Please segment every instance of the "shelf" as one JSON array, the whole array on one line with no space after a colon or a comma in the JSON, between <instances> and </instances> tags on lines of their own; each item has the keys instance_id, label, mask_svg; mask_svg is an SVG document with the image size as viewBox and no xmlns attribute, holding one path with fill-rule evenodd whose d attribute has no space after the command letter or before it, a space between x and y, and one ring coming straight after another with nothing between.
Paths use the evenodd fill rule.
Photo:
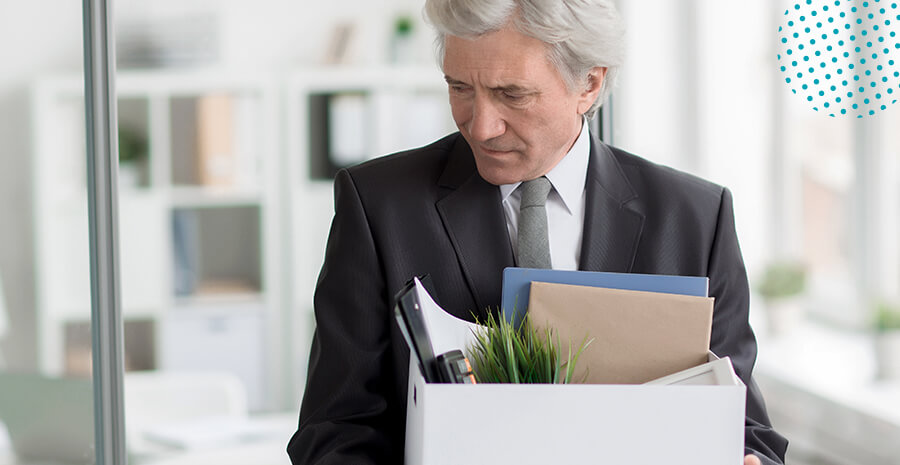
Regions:
<instances>
[{"instance_id":1,"label":"shelf","mask_svg":"<svg viewBox=\"0 0 900 465\"><path fill-rule=\"evenodd\" d=\"M350 91L357 91L363 88L377 91L384 89L400 89L407 93L419 90L441 90L446 91L446 85L441 71L435 66L392 66L370 67L337 66L331 67L311 69L300 69L292 72L291 85L295 87L303 88L303 92L314 93L336 93Z\"/></svg>"},{"instance_id":2,"label":"shelf","mask_svg":"<svg viewBox=\"0 0 900 465\"><path fill-rule=\"evenodd\" d=\"M58 313L52 315L57 321L71 323L89 321L91 318L91 309L89 304L83 307L70 307L65 309L61 309ZM165 312L162 308L134 308L122 307L122 317L126 319L150 319L157 318Z\"/></svg>"},{"instance_id":3,"label":"shelf","mask_svg":"<svg viewBox=\"0 0 900 465\"><path fill-rule=\"evenodd\" d=\"M123 321L124 337L124 357L125 371L141 371L157 369L157 362L153 348L156 329L155 318L125 317ZM69 376L90 377L92 361L91 354L91 322L87 320L65 321L63 331L63 346L65 350L64 373Z\"/></svg>"},{"instance_id":4,"label":"shelf","mask_svg":"<svg viewBox=\"0 0 900 465\"><path fill-rule=\"evenodd\" d=\"M392 87L395 83L374 83L356 82L355 86L346 85L340 90L319 89L298 95L299 104L303 106L307 127L302 129L308 134L305 151L308 164L304 169L310 180L331 179L339 169L377 157L430 143L455 130L445 90L441 86L425 85L418 89L400 89Z\"/></svg>"},{"instance_id":5,"label":"shelf","mask_svg":"<svg viewBox=\"0 0 900 465\"><path fill-rule=\"evenodd\" d=\"M126 327L125 345L129 365L142 369L219 369L245 375L244 380L257 386L250 401L258 408L283 408L281 372L268 370L268 363L280 367L281 328L265 326L279 319L283 265L275 251L282 243L280 181L278 82L271 73L208 69L124 71L116 75L120 155L136 159L130 169L120 162L118 195L121 304ZM90 362L90 286L84 120L83 77L71 73L42 77L32 85L32 110L34 126L34 180L37 317L35 343L41 373L85 372ZM205 329L207 339L225 347L230 341L216 332L222 326L245 339L231 349L234 354L216 357L221 348L204 347L192 329ZM191 352L206 352L207 356L193 359ZM239 358L241 352L256 353L252 358Z\"/></svg>"},{"instance_id":6,"label":"shelf","mask_svg":"<svg viewBox=\"0 0 900 465\"><path fill-rule=\"evenodd\" d=\"M194 208L217 207L246 206L253 206L258 205L262 202L263 196L261 189L255 188L244 188L205 186L176 186L171 188L170 195L171 205L176 208Z\"/></svg>"},{"instance_id":7,"label":"shelf","mask_svg":"<svg viewBox=\"0 0 900 465\"><path fill-rule=\"evenodd\" d=\"M185 185L233 187L259 186L262 181L260 152L262 127L260 114L261 108L257 98L248 93L216 93L210 92L199 95L173 97L168 101L169 117L169 132L171 156L171 184L176 185Z\"/></svg>"},{"instance_id":8,"label":"shelf","mask_svg":"<svg viewBox=\"0 0 900 465\"><path fill-rule=\"evenodd\" d=\"M198 68L173 70L119 70L116 74L116 95L121 98L143 98L154 95L191 96L206 93L212 90L219 92L241 92L252 91L275 86L275 77L268 73L250 72L239 69L225 69L217 67L202 67ZM83 76L78 73L61 73L42 77L36 84L37 94L76 98L83 98L84 88Z\"/></svg>"},{"instance_id":9,"label":"shelf","mask_svg":"<svg viewBox=\"0 0 900 465\"><path fill-rule=\"evenodd\" d=\"M171 215L173 264L173 294L179 297L193 297L199 294L228 295L259 291L262 287L262 272L261 209L257 206L218 206L211 208L187 208L173 210Z\"/></svg>"},{"instance_id":10,"label":"shelf","mask_svg":"<svg viewBox=\"0 0 900 465\"><path fill-rule=\"evenodd\" d=\"M238 305L242 306L257 304L261 306L264 302L266 296L259 287L254 283L245 279L238 280L234 279L216 279L198 282L193 293L188 295L179 296L175 298L173 306L177 307Z\"/></svg>"},{"instance_id":11,"label":"shelf","mask_svg":"<svg viewBox=\"0 0 900 465\"><path fill-rule=\"evenodd\" d=\"M189 296L178 297L174 301L175 308L194 307L201 307L222 305L243 304L247 304L251 305L256 304L262 305L264 301L263 296L260 292L237 292L233 293L200 293Z\"/></svg>"}]
</instances>

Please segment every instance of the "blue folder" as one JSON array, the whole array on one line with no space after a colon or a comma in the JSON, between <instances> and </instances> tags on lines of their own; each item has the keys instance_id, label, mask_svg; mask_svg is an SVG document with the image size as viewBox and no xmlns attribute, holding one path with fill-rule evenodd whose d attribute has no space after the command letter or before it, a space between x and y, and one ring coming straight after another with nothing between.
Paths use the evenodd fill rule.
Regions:
<instances>
[{"instance_id":1,"label":"blue folder","mask_svg":"<svg viewBox=\"0 0 900 465\"><path fill-rule=\"evenodd\" d=\"M617 289L665 293L708 297L708 277L622 273L582 271L539 269L508 267L503 272L501 310L507 321L518 324L527 312L531 281L599 287Z\"/></svg>"}]
</instances>

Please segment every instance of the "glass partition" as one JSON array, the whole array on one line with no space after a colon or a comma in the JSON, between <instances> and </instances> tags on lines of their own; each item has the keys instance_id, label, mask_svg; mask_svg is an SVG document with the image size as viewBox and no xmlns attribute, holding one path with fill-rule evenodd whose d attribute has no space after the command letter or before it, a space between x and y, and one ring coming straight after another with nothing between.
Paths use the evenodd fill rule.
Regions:
<instances>
[{"instance_id":1,"label":"glass partition","mask_svg":"<svg viewBox=\"0 0 900 465\"><path fill-rule=\"evenodd\" d=\"M148 2L120 0L115 2L119 133L119 221L124 328L126 436L131 457L140 461L182 460L194 463L287 463L286 444L296 428L313 328L312 295L332 214L332 179L337 168L432 141L453 131L443 78L431 55L431 34L422 21L418 1L353 2L337 5L303 2Z\"/></svg>"},{"instance_id":2,"label":"glass partition","mask_svg":"<svg viewBox=\"0 0 900 465\"><path fill-rule=\"evenodd\" d=\"M4 63L0 78L0 198L0 304L0 463L95 463L93 414L90 286L81 2L55 1L50 9L45 2L16 2L4 4L0 18L0 53Z\"/></svg>"}]
</instances>

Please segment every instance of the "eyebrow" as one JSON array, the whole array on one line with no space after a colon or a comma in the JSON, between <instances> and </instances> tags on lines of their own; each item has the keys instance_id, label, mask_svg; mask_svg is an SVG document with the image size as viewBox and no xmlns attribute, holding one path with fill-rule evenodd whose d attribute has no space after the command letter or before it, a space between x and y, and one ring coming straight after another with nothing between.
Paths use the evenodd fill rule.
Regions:
<instances>
[{"instance_id":1,"label":"eyebrow","mask_svg":"<svg viewBox=\"0 0 900 465\"><path fill-rule=\"evenodd\" d=\"M454 79L449 76L445 75L444 78L448 85L462 85L467 86L469 85L461 81Z\"/></svg>"},{"instance_id":2,"label":"eyebrow","mask_svg":"<svg viewBox=\"0 0 900 465\"><path fill-rule=\"evenodd\" d=\"M492 87L488 89L495 91L499 91L515 93L519 93L528 94L535 93L535 91L519 85L515 84L509 84L511 85ZM450 85L456 85L471 86L466 83L453 78L449 76L445 75L444 77L446 82Z\"/></svg>"}]
</instances>

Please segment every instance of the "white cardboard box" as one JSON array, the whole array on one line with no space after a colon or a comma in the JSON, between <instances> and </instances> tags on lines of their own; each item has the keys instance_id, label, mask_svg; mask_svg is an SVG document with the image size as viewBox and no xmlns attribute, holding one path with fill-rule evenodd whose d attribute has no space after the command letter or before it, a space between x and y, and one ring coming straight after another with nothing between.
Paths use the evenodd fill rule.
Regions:
<instances>
[{"instance_id":1,"label":"white cardboard box","mask_svg":"<svg viewBox=\"0 0 900 465\"><path fill-rule=\"evenodd\" d=\"M591 385L437 384L425 383L416 363L410 363L405 459L406 465L515 464L580 464L597 463L616 465L681 463L695 465L738 465L744 462L745 385ZM422 288L419 295L436 354L461 346L459 340L467 337L460 327L445 331L455 318L444 312L432 313L437 306Z\"/></svg>"},{"instance_id":2,"label":"white cardboard box","mask_svg":"<svg viewBox=\"0 0 900 465\"><path fill-rule=\"evenodd\" d=\"M695 465L738 465L743 463L745 386L586 385L438 384L425 383L415 364L411 364L407 416L406 465L513 464L576 464L599 463L614 465L684 463Z\"/></svg>"}]
</instances>

